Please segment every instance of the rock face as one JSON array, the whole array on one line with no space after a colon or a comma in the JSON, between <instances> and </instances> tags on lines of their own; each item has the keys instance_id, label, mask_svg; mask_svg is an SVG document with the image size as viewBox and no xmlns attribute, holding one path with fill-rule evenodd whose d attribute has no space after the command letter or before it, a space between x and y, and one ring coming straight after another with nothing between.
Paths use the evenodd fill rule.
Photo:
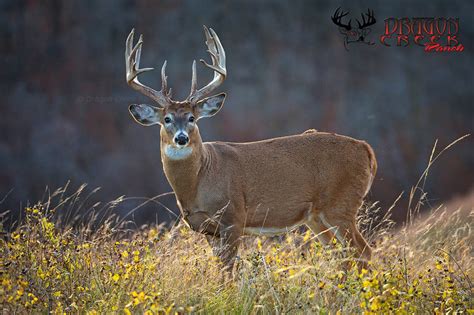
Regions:
<instances>
[{"instance_id":1,"label":"rock face","mask_svg":"<svg viewBox=\"0 0 474 315\"><path fill-rule=\"evenodd\" d=\"M435 138L442 147L461 135L473 132L472 44L466 41L473 32L467 3L457 11L461 20L459 38L467 48L461 53L425 53L421 47L384 47L378 43L378 36L383 33L383 20L391 16L417 15L428 5L435 16L444 16L446 9L441 1L399 2L371 8L379 22L368 36L376 45L357 45L344 49L341 36L330 18L336 8L309 1L294 3L276 0L269 3L213 1L156 2L104 1L95 3L54 1L48 2L1 1L0 51L2 104L0 110L0 200L9 195L0 205L0 210L11 209L13 214L19 209L20 201L34 201L42 197L46 185L54 189L70 180L76 186L86 181L92 187L103 186L102 200L110 200L120 195L137 196L153 196L170 190L163 175L159 154L158 128L141 128L133 122L126 111L129 103L149 102L126 85L123 55L125 38L133 26L145 37L142 65L158 69L142 75L144 81L159 89L159 66L167 58L169 84L180 99L189 91L192 59L207 58L200 24L212 26L219 34L227 53L228 78L220 90L228 92L227 103L217 116L200 124L204 140L247 141L298 133L311 128L366 140L375 150L379 164L378 174L369 197L382 201L382 206L389 205L402 190L408 191L425 167ZM473 139L467 139L441 160L430 175L426 188L434 199L442 200L470 188L473 176ZM135 214L137 222L155 221L157 209L151 206ZM202 67L197 67L201 85L212 74ZM405 218L402 206L398 218ZM367 8L347 8L354 12ZM167 202L174 207L171 197Z\"/></svg>"}]
</instances>

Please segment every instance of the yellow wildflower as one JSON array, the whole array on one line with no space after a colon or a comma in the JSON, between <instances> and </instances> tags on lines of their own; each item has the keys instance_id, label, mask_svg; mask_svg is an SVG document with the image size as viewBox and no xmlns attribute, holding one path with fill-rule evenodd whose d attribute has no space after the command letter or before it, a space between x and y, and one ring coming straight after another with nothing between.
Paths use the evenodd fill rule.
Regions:
<instances>
[{"instance_id":1,"label":"yellow wildflower","mask_svg":"<svg viewBox=\"0 0 474 315\"><path fill-rule=\"evenodd\" d=\"M116 273L112 276L112 278L114 282L118 282L120 279L120 275Z\"/></svg>"}]
</instances>

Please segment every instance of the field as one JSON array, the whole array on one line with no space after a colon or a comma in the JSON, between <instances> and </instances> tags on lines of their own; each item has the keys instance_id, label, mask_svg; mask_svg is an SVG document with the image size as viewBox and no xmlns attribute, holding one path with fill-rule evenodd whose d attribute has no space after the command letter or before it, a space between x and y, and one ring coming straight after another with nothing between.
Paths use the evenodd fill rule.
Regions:
<instances>
[{"instance_id":1,"label":"field","mask_svg":"<svg viewBox=\"0 0 474 315\"><path fill-rule=\"evenodd\" d=\"M355 268L345 273L340 268L345 260L342 247L336 243L329 248L322 248L310 232L294 232L278 239L249 238L240 253L238 274L235 280L223 279L219 264L202 236L184 229L170 233L157 226L143 228L137 232L117 231L112 222L107 220L95 233L85 226L80 229L70 228L57 228L53 220L55 213L79 197L75 194L58 208L49 208L42 203L27 209L25 223L0 242L2 265L0 299L3 311L7 313L28 313L33 312L74 313L86 311L93 314L114 311L118 313L184 313L193 312L216 313L220 312L243 313L292 313L297 312L338 313L421 312L425 313L472 312L473 305L472 268L472 245L474 241L472 230L472 212L445 208L438 210L421 223L415 223L402 230L390 230L390 219L366 216L377 212L376 207L368 207L361 214L366 233L376 244L376 250L369 270Z\"/></svg>"},{"instance_id":2,"label":"field","mask_svg":"<svg viewBox=\"0 0 474 315\"><path fill-rule=\"evenodd\" d=\"M422 216L418 214L426 203L426 194L420 192L430 166L409 194L410 205L407 223L402 227L394 228L390 213L378 208L377 203L364 205L359 214L359 226L375 249L369 268L359 270L352 262L349 251L336 242L323 248L309 231L301 230L276 238L247 238L240 251L235 280L222 273L219 261L214 257L203 236L184 228L169 231L162 226L145 226L138 229L127 229L128 223L108 215L123 199L104 204L96 203L86 207L89 196L81 189L69 195L65 188L52 193L47 200L27 208L21 225L9 232L0 240L1 268L0 306L4 314L50 313L116 313L121 314L230 313L255 314L278 313L311 313L334 314L361 313L473 313L473 245L473 197L431 209ZM342 269L348 262L353 266L350 270ZM83 213L79 220L74 219L76 213ZM431 156L430 165L437 158Z\"/></svg>"}]
</instances>

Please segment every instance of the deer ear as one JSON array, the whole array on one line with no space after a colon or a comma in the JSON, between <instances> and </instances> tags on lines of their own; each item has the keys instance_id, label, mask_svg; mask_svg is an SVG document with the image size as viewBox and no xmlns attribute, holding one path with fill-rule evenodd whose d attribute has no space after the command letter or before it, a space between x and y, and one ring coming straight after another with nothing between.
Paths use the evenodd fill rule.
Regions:
<instances>
[{"instance_id":1,"label":"deer ear","mask_svg":"<svg viewBox=\"0 0 474 315\"><path fill-rule=\"evenodd\" d=\"M204 99L200 101L196 104L196 108L198 119L208 117L210 117L216 114L222 107L224 103L226 97L226 93L221 93Z\"/></svg>"},{"instance_id":2,"label":"deer ear","mask_svg":"<svg viewBox=\"0 0 474 315\"><path fill-rule=\"evenodd\" d=\"M144 126L149 126L157 124L160 124L163 114L163 110L159 108L145 104L133 104L129 106L129 111L132 116L136 122Z\"/></svg>"}]
</instances>

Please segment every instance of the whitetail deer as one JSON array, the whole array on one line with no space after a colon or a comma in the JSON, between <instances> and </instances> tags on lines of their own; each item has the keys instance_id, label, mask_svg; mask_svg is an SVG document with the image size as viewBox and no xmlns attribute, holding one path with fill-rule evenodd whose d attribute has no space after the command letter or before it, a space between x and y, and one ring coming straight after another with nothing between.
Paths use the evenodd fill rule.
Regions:
<instances>
[{"instance_id":1,"label":"whitetail deer","mask_svg":"<svg viewBox=\"0 0 474 315\"><path fill-rule=\"evenodd\" d=\"M165 72L166 60L161 71L162 88L157 91L139 82L138 75L153 68L139 68L140 58L143 41L141 35L137 45L133 45L134 29L126 39L126 80L131 87L154 100L160 107L142 104L129 106L129 112L138 123L145 126L160 125L160 137L161 157L165 174L174 191L183 219L192 229L205 234L214 251L228 268L232 269L241 236L247 234L274 234L288 231L305 223L325 244L335 235L341 242L352 245L364 261L370 259L371 249L356 227L356 214L372 184L377 166L373 150L366 142L339 135L309 130L301 134L247 143L209 142L203 143L196 123L199 119L214 116L222 107L227 94L223 93L205 98L223 82L227 75L224 49L216 33L204 26L207 47L212 59L212 65L200 60L204 65L213 70L214 76L210 83L197 90L196 61L192 65L191 93L184 101L172 100Z\"/></svg>"}]
</instances>

